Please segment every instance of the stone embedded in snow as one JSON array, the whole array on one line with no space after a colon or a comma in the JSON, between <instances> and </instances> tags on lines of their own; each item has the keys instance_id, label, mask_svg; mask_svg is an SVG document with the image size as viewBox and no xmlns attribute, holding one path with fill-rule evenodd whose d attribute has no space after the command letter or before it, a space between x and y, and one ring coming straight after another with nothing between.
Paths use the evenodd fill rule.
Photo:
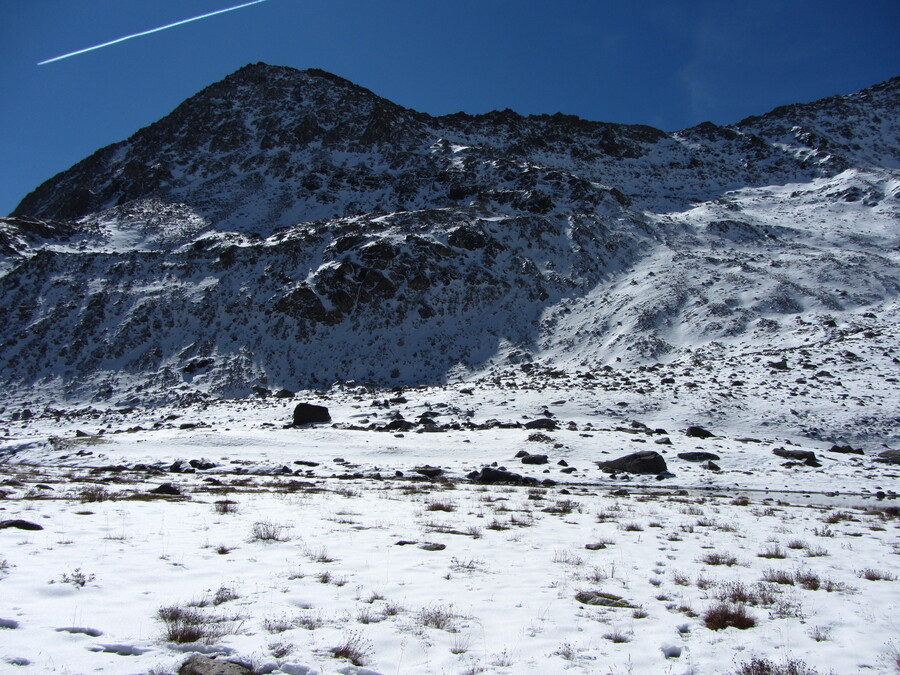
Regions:
<instances>
[{"instance_id":1,"label":"stone embedded in snow","mask_svg":"<svg viewBox=\"0 0 900 675\"><path fill-rule=\"evenodd\" d=\"M178 671L178 675L251 675L253 671L246 667L238 664L226 661L222 661L198 654L194 654L183 663Z\"/></svg>"},{"instance_id":2,"label":"stone embedded in snow","mask_svg":"<svg viewBox=\"0 0 900 675\"><path fill-rule=\"evenodd\" d=\"M29 521L18 519L8 520L0 521L0 529L13 528L25 530L31 530L35 531L44 529L41 525Z\"/></svg>"},{"instance_id":3,"label":"stone embedded in snow","mask_svg":"<svg viewBox=\"0 0 900 675\"><path fill-rule=\"evenodd\" d=\"M281 389L274 394L275 398L283 399L292 398L295 396L295 393L289 390L285 389Z\"/></svg>"},{"instance_id":4,"label":"stone embedded in snow","mask_svg":"<svg viewBox=\"0 0 900 675\"><path fill-rule=\"evenodd\" d=\"M548 459L547 455L537 454L525 454L521 459L522 464L528 464L535 465L544 464L548 463Z\"/></svg>"},{"instance_id":5,"label":"stone embedded in snow","mask_svg":"<svg viewBox=\"0 0 900 675\"><path fill-rule=\"evenodd\" d=\"M181 491L170 483L165 483L158 486L158 487L148 491L151 494L174 496L181 496Z\"/></svg>"},{"instance_id":6,"label":"stone embedded in snow","mask_svg":"<svg viewBox=\"0 0 900 675\"><path fill-rule=\"evenodd\" d=\"M797 450L788 450L779 447L772 450L775 455L786 459L790 459L804 462L807 466L818 467L822 465L817 459L813 451Z\"/></svg>"},{"instance_id":7,"label":"stone embedded in snow","mask_svg":"<svg viewBox=\"0 0 900 675\"><path fill-rule=\"evenodd\" d=\"M879 453L878 457L875 461L883 463L896 464L900 464L900 450L896 449L892 449L894 450L889 450Z\"/></svg>"},{"instance_id":8,"label":"stone embedded in snow","mask_svg":"<svg viewBox=\"0 0 900 675\"><path fill-rule=\"evenodd\" d=\"M831 452L843 454L850 454L865 455L864 451L861 449L856 449L849 445L844 445L842 446L834 444L829 450Z\"/></svg>"},{"instance_id":9,"label":"stone embedded in snow","mask_svg":"<svg viewBox=\"0 0 900 675\"><path fill-rule=\"evenodd\" d=\"M711 432L699 426L689 426L685 432L688 437L699 438L704 439L709 438L715 436Z\"/></svg>"},{"instance_id":10,"label":"stone embedded in snow","mask_svg":"<svg viewBox=\"0 0 900 675\"><path fill-rule=\"evenodd\" d=\"M596 606L601 606L617 608L631 608L632 605L619 596L609 593L597 591L581 591L576 594L575 599L584 604Z\"/></svg>"},{"instance_id":11,"label":"stone embedded in snow","mask_svg":"<svg viewBox=\"0 0 900 675\"><path fill-rule=\"evenodd\" d=\"M506 470L489 467L484 467L479 471L472 471L467 476L470 480L484 484L509 483L514 484L526 484L533 485L537 484L537 479L529 477L524 477L520 475Z\"/></svg>"},{"instance_id":12,"label":"stone embedded in snow","mask_svg":"<svg viewBox=\"0 0 900 675\"><path fill-rule=\"evenodd\" d=\"M688 452L680 453L676 456L681 459L692 462L700 462L710 460L719 460L720 458L717 454L709 452L698 451L694 452Z\"/></svg>"},{"instance_id":13,"label":"stone embedded in snow","mask_svg":"<svg viewBox=\"0 0 900 675\"><path fill-rule=\"evenodd\" d=\"M558 430L558 425L553 419L547 418L539 418L528 422L523 426L527 429Z\"/></svg>"},{"instance_id":14,"label":"stone embedded in snow","mask_svg":"<svg viewBox=\"0 0 900 675\"><path fill-rule=\"evenodd\" d=\"M327 408L319 405L304 403L299 403L295 408L293 414L293 424L296 426L319 423L323 423L331 421L331 417Z\"/></svg>"},{"instance_id":15,"label":"stone embedded in snow","mask_svg":"<svg viewBox=\"0 0 900 675\"><path fill-rule=\"evenodd\" d=\"M424 543L418 546L420 549L428 551L440 551L446 548L445 544L438 543L434 543L428 542L430 543Z\"/></svg>"},{"instance_id":16,"label":"stone embedded in snow","mask_svg":"<svg viewBox=\"0 0 900 675\"><path fill-rule=\"evenodd\" d=\"M654 451L642 451L624 456L614 460L604 461L597 461L596 463L600 469L607 473L624 472L642 474L659 474L667 471L668 468L664 458L658 453Z\"/></svg>"}]
</instances>

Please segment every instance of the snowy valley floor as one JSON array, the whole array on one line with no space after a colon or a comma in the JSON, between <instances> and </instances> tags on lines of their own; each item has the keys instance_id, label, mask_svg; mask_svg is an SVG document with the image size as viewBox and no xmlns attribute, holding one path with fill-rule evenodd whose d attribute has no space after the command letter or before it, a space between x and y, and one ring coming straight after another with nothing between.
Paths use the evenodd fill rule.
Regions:
<instances>
[{"instance_id":1,"label":"snowy valley floor","mask_svg":"<svg viewBox=\"0 0 900 675\"><path fill-rule=\"evenodd\" d=\"M0 449L0 521L24 520L44 529L0 528L0 673L174 673L193 651L235 660L262 672L311 673L735 673L754 659L809 667L796 673L897 673L899 656L900 466L875 461L885 446L874 432L864 439L865 455L832 452L830 439L809 439L783 422L797 416L777 404L779 372L767 374L764 358L756 379L747 376L746 388L770 377L769 396L745 397L729 418L678 412L708 409L724 400L706 380L681 390L682 403L658 404L663 397L639 381L687 377L675 371L606 375L630 380L630 387L581 379L498 379L393 393L349 389L288 399L244 400L155 409L48 408L7 422ZM888 366L863 387L837 360L830 367L843 387L818 387L791 402L796 412L812 411L834 428L849 427L863 396L873 425L887 425L896 390ZM604 474L594 464L640 450L657 450L674 476ZM291 429L291 411L299 400L328 405L334 424ZM466 474L494 462L540 485L477 484ZM814 451L818 467L774 455L774 449ZM716 454L719 472L677 455L697 451ZM400 419L418 422L427 411L435 424L382 431L372 430ZM557 429L502 428L536 419L555 420ZM700 439L684 433L688 422L701 422L716 435ZM547 464L521 464L521 451L548 456Z\"/></svg>"}]
</instances>

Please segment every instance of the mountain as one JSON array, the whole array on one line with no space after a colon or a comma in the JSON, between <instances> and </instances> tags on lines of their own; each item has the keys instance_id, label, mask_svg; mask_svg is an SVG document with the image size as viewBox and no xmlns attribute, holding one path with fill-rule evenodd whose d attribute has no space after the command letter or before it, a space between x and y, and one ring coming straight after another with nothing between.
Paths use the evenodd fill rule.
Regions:
<instances>
[{"instance_id":1,"label":"mountain","mask_svg":"<svg viewBox=\"0 0 900 675\"><path fill-rule=\"evenodd\" d=\"M165 118L94 154L38 187L0 225L0 319L6 327L0 353L7 396L144 402L206 394L243 397L256 385L296 389L352 380L388 385L433 384L487 369L531 362L585 372L610 364L647 365L721 347L747 354L762 348L792 348L871 328L872 314L883 328L896 322L900 284L898 216L900 202L900 77L851 95L786 106L726 127L707 123L671 134L647 126L598 123L560 114L523 117L511 111L434 117L406 109L330 73L256 64L241 69L184 102Z\"/></svg>"}]
</instances>

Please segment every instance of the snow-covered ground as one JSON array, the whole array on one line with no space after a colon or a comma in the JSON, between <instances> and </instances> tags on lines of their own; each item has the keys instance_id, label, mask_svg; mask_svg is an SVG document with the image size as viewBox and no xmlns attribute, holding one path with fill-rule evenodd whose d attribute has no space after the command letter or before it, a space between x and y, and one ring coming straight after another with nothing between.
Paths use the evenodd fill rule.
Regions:
<instances>
[{"instance_id":1,"label":"snow-covered ground","mask_svg":"<svg viewBox=\"0 0 900 675\"><path fill-rule=\"evenodd\" d=\"M861 336L851 359L846 336L805 352L786 350L711 360L714 353L656 368L571 372L501 368L450 385L391 392L339 386L326 393L148 409L35 408L33 418L7 407L0 467L0 520L22 519L43 526L43 530L0 530L0 672L174 673L191 652L236 660L266 673L732 673L755 658L782 665L802 661L816 673L897 673L899 586L897 579L899 466L874 461L897 434L883 428L896 412L897 391L889 344ZM605 474L593 463L644 450L660 451L672 476ZM468 480L467 473L493 463L538 481L539 485L484 485ZM298 400L328 406L333 424L287 427ZM718 629L712 608L739 611L742 605L756 625ZM398 417L416 423L427 410L439 431L375 431ZM773 449L814 451L819 468L772 454ZM692 451L714 452L719 472L677 456ZM537 419L555 420L558 430L503 428ZM548 455L547 464L522 464L517 452ZM700 425L716 435L706 439L686 435L688 425ZM832 444L850 444L865 455L831 452ZM826 366L839 387L812 376ZM435 480L416 472L423 466L443 469ZM868 433L858 427L862 410L874 420ZM164 483L174 486L178 496L150 493ZM361 666L333 654L340 646ZM788 371L770 366L785 357ZM805 373L811 385L795 383Z\"/></svg>"}]
</instances>

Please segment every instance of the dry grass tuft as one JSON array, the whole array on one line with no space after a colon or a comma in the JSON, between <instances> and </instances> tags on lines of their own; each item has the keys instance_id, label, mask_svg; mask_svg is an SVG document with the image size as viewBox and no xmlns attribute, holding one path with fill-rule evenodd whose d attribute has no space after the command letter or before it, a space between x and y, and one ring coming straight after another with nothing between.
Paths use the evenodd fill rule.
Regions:
<instances>
[{"instance_id":1,"label":"dry grass tuft","mask_svg":"<svg viewBox=\"0 0 900 675\"><path fill-rule=\"evenodd\" d=\"M720 601L712 606L704 613L703 618L704 625L711 630L720 630L731 627L737 628L743 630L750 628L756 625L756 620L751 615L747 614L745 605L741 604L734 604Z\"/></svg>"}]
</instances>

